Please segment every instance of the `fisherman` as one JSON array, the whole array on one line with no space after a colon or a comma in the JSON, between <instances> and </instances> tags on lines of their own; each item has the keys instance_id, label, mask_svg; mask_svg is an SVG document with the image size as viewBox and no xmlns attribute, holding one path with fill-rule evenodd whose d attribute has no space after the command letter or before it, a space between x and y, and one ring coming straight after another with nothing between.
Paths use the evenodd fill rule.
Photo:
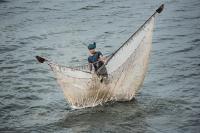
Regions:
<instances>
[{"instance_id":1,"label":"fisherman","mask_svg":"<svg viewBox=\"0 0 200 133\"><path fill-rule=\"evenodd\" d=\"M89 65L89 69L92 73L92 69L94 68L94 71L98 76L107 77L107 71L105 67L106 66L103 66L106 60L106 59L100 51L97 51L95 50L96 46L96 42L93 43L88 45L89 54L90 54L88 58Z\"/></svg>"}]
</instances>

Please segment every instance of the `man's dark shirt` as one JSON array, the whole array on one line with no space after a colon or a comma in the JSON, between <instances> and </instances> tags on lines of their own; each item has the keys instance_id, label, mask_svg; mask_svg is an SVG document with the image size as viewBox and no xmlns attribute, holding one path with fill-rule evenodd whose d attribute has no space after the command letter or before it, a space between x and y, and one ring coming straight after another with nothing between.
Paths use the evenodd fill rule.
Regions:
<instances>
[{"instance_id":1,"label":"man's dark shirt","mask_svg":"<svg viewBox=\"0 0 200 133\"><path fill-rule=\"evenodd\" d=\"M98 52L95 52L95 54L91 56L88 57L88 62L90 63L94 63L93 65L96 72L103 64L103 62L102 61L98 61L100 57L101 55L102 57L102 53L100 51L96 51ZM98 63L95 63L96 61Z\"/></svg>"}]
</instances>

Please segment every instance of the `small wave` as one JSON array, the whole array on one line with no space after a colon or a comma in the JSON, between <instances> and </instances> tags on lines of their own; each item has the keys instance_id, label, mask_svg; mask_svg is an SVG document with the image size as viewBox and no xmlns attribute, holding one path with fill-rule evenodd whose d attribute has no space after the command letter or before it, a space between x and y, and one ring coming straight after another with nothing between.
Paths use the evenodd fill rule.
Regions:
<instances>
[{"instance_id":1,"label":"small wave","mask_svg":"<svg viewBox=\"0 0 200 133\"><path fill-rule=\"evenodd\" d=\"M92 10L96 8L99 8L101 6L86 6L79 9L80 10Z\"/></svg>"},{"instance_id":2,"label":"small wave","mask_svg":"<svg viewBox=\"0 0 200 133\"><path fill-rule=\"evenodd\" d=\"M34 82L38 82L42 83L47 82L51 82L55 80L48 78L44 79L46 78L40 78L28 77L30 78L26 77L24 78L22 78L22 80Z\"/></svg>"},{"instance_id":3,"label":"small wave","mask_svg":"<svg viewBox=\"0 0 200 133\"><path fill-rule=\"evenodd\" d=\"M166 41L170 40L170 41L175 39L171 37L164 37L159 39L161 41Z\"/></svg>"},{"instance_id":4,"label":"small wave","mask_svg":"<svg viewBox=\"0 0 200 133\"><path fill-rule=\"evenodd\" d=\"M41 8L41 9L49 11L61 11L58 9L53 8L49 8L43 7L45 8Z\"/></svg>"},{"instance_id":5,"label":"small wave","mask_svg":"<svg viewBox=\"0 0 200 133\"><path fill-rule=\"evenodd\" d=\"M75 58L73 60L73 57L69 63L79 63L81 61L79 59Z\"/></svg>"},{"instance_id":6,"label":"small wave","mask_svg":"<svg viewBox=\"0 0 200 133\"><path fill-rule=\"evenodd\" d=\"M31 91L29 86L15 86L14 89L15 90L19 92L20 94L20 92L24 93L27 92L31 92L32 90ZM18 83L18 85L24 85L22 83Z\"/></svg>"},{"instance_id":7,"label":"small wave","mask_svg":"<svg viewBox=\"0 0 200 133\"><path fill-rule=\"evenodd\" d=\"M100 3L105 4L106 2L106 0L103 0L98 3Z\"/></svg>"},{"instance_id":8,"label":"small wave","mask_svg":"<svg viewBox=\"0 0 200 133\"><path fill-rule=\"evenodd\" d=\"M186 10L182 9L178 9L174 11L178 12L184 12Z\"/></svg>"},{"instance_id":9,"label":"small wave","mask_svg":"<svg viewBox=\"0 0 200 133\"><path fill-rule=\"evenodd\" d=\"M19 75L13 75L13 73L10 74L10 72L7 72L7 75L5 76L0 77L5 81L6 80L10 80L11 82L12 79L16 79L20 77ZM11 75L8 75L9 74Z\"/></svg>"},{"instance_id":10,"label":"small wave","mask_svg":"<svg viewBox=\"0 0 200 133\"><path fill-rule=\"evenodd\" d=\"M28 10L28 8L26 7L14 6L16 7L11 7L8 9L12 10L19 9Z\"/></svg>"},{"instance_id":11,"label":"small wave","mask_svg":"<svg viewBox=\"0 0 200 133\"><path fill-rule=\"evenodd\" d=\"M194 17L185 17L181 18L184 19L188 20L189 18L189 20L200 19L200 16L196 16Z\"/></svg>"},{"instance_id":12,"label":"small wave","mask_svg":"<svg viewBox=\"0 0 200 133\"><path fill-rule=\"evenodd\" d=\"M31 37L23 38L23 40L43 40L44 38L45 37L35 36L29 36Z\"/></svg>"},{"instance_id":13,"label":"small wave","mask_svg":"<svg viewBox=\"0 0 200 133\"><path fill-rule=\"evenodd\" d=\"M189 78L189 79L193 77L199 77L200 74L198 73L191 73L187 75L185 74L177 75L180 77L184 79Z\"/></svg>"},{"instance_id":14,"label":"small wave","mask_svg":"<svg viewBox=\"0 0 200 133\"><path fill-rule=\"evenodd\" d=\"M181 34L179 35L175 35L178 37L186 37L188 35Z\"/></svg>"},{"instance_id":15,"label":"small wave","mask_svg":"<svg viewBox=\"0 0 200 133\"><path fill-rule=\"evenodd\" d=\"M16 65L14 66L6 66L0 67L0 71L7 70L12 70L17 68L23 65Z\"/></svg>"},{"instance_id":16,"label":"small wave","mask_svg":"<svg viewBox=\"0 0 200 133\"><path fill-rule=\"evenodd\" d=\"M199 56L195 55L191 56L187 56L187 58L192 59L200 59L200 54ZM199 65L198 63L197 65Z\"/></svg>"},{"instance_id":17,"label":"small wave","mask_svg":"<svg viewBox=\"0 0 200 133\"><path fill-rule=\"evenodd\" d=\"M107 34L112 34L114 33L110 32L109 33L108 31L103 33Z\"/></svg>"},{"instance_id":18,"label":"small wave","mask_svg":"<svg viewBox=\"0 0 200 133\"><path fill-rule=\"evenodd\" d=\"M33 4L37 4L41 2L39 1L29 1L25 3Z\"/></svg>"},{"instance_id":19,"label":"small wave","mask_svg":"<svg viewBox=\"0 0 200 133\"><path fill-rule=\"evenodd\" d=\"M0 4L2 3L9 2L5 0L0 0Z\"/></svg>"},{"instance_id":20,"label":"small wave","mask_svg":"<svg viewBox=\"0 0 200 133\"><path fill-rule=\"evenodd\" d=\"M114 22L108 21L107 24L112 24ZM109 15L108 14L108 16L109 16Z\"/></svg>"},{"instance_id":21,"label":"small wave","mask_svg":"<svg viewBox=\"0 0 200 133\"><path fill-rule=\"evenodd\" d=\"M191 47L187 48L173 52L176 53L183 53L188 52L194 49L192 48L194 47Z\"/></svg>"},{"instance_id":22,"label":"small wave","mask_svg":"<svg viewBox=\"0 0 200 133\"><path fill-rule=\"evenodd\" d=\"M200 39L195 39L191 41L194 43L199 42L200 40Z\"/></svg>"},{"instance_id":23,"label":"small wave","mask_svg":"<svg viewBox=\"0 0 200 133\"><path fill-rule=\"evenodd\" d=\"M48 47L37 47L39 48L35 48L35 50L40 51L40 50L42 51L45 50L43 51L47 50L51 50L50 51L55 49Z\"/></svg>"},{"instance_id":24,"label":"small wave","mask_svg":"<svg viewBox=\"0 0 200 133\"><path fill-rule=\"evenodd\" d=\"M28 42L21 41L17 42L22 45L28 44Z\"/></svg>"},{"instance_id":25,"label":"small wave","mask_svg":"<svg viewBox=\"0 0 200 133\"><path fill-rule=\"evenodd\" d=\"M188 52L194 49L192 48L194 47L190 47L188 48L187 48L179 50L172 52L171 53L171 54L182 53Z\"/></svg>"},{"instance_id":26,"label":"small wave","mask_svg":"<svg viewBox=\"0 0 200 133\"><path fill-rule=\"evenodd\" d=\"M28 59L20 61L22 64L27 64L27 65L35 63L37 61L34 59Z\"/></svg>"},{"instance_id":27,"label":"small wave","mask_svg":"<svg viewBox=\"0 0 200 133\"><path fill-rule=\"evenodd\" d=\"M0 98L1 98L10 100L14 98L15 96L11 94L6 94L8 95L0 96Z\"/></svg>"},{"instance_id":28,"label":"small wave","mask_svg":"<svg viewBox=\"0 0 200 133\"><path fill-rule=\"evenodd\" d=\"M42 99L34 95L29 95L31 96L27 96L18 98L18 99L23 100L40 100Z\"/></svg>"},{"instance_id":29,"label":"small wave","mask_svg":"<svg viewBox=\"0 0 200 133\"><path fill-rule=\"evenodd\" d=\"M21 110L27 108L27 106L18 104L16 103L12 103L10 104L9 104L3 107L2 109L6 111L10 111Z\"/></svg>"},{"instance_id":30,"label":"small wave","mask_svg":"<svg viewBox=\"0 0 200 133\"><path fill-rule=\"evenodd\" d=\"M64 30L66 31L55 32L51 32L46 35L56 35L68 33L72 32L73 31ZM42 36L44 36L43 34Z\"/></svg>"},{"instance_id":31,"label":"small wave","mask_svg":"<svg viewBox=\"0 0 200 133\"><path fill-rule=\"evenodd\" d=\"M1 46L0 47L0 54L8 52L18 50L16 49L21 48L19 46L15 45L3 45Z\"/></svg>"},{"instance_id":32,"label":"small wave","mask_svg":"<svg viewBox=\"0 0 200 133\"><path fill-rule=\"evenodd\" d=\"M107 48L111 48L113 46L107 45L103 47Z\"/></svg>"},{"instance_id":33,"label":"small wave","mask_svg":"<svg viewBox=\"0 0 200 133\"><path fill-rule=\"evenodd\" d=\"M31 110L44 109L48 110L52 110L53 109L49 106L45 106L39 105L38 106L34 106L30 107Z\"/></svg>"},{"instance_id":34,"label":"small wave","mask_svg":"<svg viewBox=\"0 0 200 133\"><path fill-rule=\"evenodd\" d=\"M132 8L129 6L118 6L118 8Z\"/></svg>"},{"instance_id":35,"label":"small wave","mask_svg":"<svg viewBox=\"0 0 200 133\"><path fill-rule=\"evenodd\" d=\"M30 69L25 69L20 72L21 75L23 75L31 73L39 73L42 72L37 70L37 69L28 68ZM29 62L29 64L30 64L30 63Z\"/></svg>"}]
</instances>

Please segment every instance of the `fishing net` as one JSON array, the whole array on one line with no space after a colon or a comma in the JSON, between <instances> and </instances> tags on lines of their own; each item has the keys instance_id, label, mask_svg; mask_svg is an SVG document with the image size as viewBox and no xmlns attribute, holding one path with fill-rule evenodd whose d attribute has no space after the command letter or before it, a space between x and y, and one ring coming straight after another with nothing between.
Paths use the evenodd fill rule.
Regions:
<instances>
[{"instance_id":1,"label":"fishing net","mask_svg":"<svg viewBox=\"0 0 200 133\"><path fill-rule=\"evenodd\" d=\"M50 61L48 63L54 72L58 82L62 89L67 100L72 107L77 108L89 107L104 103L108 101L125 101L130 100L133 98L143 82L145 74L147 70L148 62L151 50L152 36L153 29L155 16L153 14L130 38L117 50L112 54L108 57L107 61L104 66L101 67L98 71L100 75L90 73L88 64L86 65L75 67L68 67L59 65L54 63ZM106 69L107 76L101 76L101 71Z\"/></svg>"}]
</instances>

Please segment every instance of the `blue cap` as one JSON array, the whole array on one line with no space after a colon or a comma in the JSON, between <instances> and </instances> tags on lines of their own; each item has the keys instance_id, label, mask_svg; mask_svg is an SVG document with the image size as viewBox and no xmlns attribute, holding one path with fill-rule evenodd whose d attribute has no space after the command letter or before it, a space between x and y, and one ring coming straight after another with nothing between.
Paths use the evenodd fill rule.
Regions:
<instances>
[{"instance_id":1,"label":"blue cap","mask_svg":"<svg viewBox=\"0 0 200 133\"><path fill-rule=\"evenodd\" d=\"M89 44L88 47L89 50L91 50L96 48L96 42L92 43L94 44Z\"/></svg>"}]
</instances>

